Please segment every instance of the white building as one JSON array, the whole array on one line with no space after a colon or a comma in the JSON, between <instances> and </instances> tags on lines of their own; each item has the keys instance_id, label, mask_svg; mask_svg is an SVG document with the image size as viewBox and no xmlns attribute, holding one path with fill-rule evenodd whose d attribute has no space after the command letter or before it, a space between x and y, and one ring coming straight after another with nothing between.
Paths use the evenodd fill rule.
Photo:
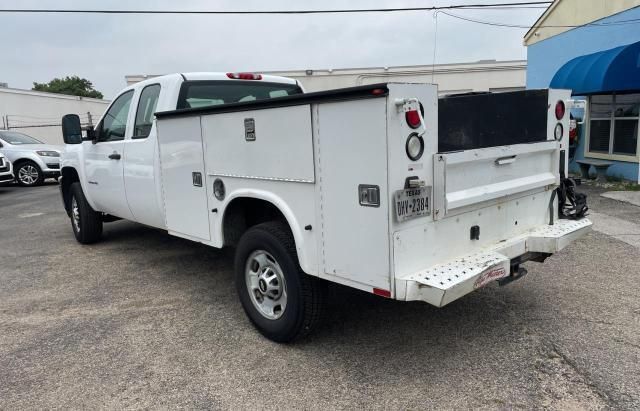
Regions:
<instances>
[{"instance_id":1,"label":"white building","mask_svg":"<svg viewBox=\"0 0 640 411\"><path fill-rule=\"evenodd\" d=\"M34 91L0 87L0 129L8 129L24 133L50 144L63 144L61 132L61 118L64 114L73 113L78 114L84 124L95 123L106 109L110 101L98 99Z\"/></svg>"},{"instance_id":2,"label":"white building","mask_svg":"<svg viewBox=\"0 0 640 411\"><path fill-rule=\"evenodd\" d=\"M526 77L526 61L505 61L485 60L472 63L465 63L430 65L358 68L268 71L258 71L265 74L278 75L297 79L308 92L393 81L403 82L434 83L439 85L440 94L462 93L476 91L495 91L493 92L520 90L525 89ZM150 75L127 75L126 80L127 86L154 76Z\"/></svg>"}]
</instances>

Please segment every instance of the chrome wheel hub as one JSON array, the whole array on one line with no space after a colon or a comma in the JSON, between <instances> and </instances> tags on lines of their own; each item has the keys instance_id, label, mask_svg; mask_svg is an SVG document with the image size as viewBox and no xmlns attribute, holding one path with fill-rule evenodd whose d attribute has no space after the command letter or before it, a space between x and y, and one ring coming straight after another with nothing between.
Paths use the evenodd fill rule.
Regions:
<instances>
[{"instance_id":1,"label":"chrome wheel hub","mask_svg":"<svg viewBox=\"0 0 640 411\"><path fill-rule=\"evenodd\" d=\"M18 171L18 178L23 184L28 185L33 185L37 180L39 176L39 172L34 166L30 164L25 165L20 167Z\"/></svg>"},{"instance_id":2,"label":"chrome wheel hub","mask_svg":"<svg viewBox=\"0 0 640 411\"><path fill-rule=\"evenodd\" d=\"M286 309L287 299L286 285L282 269L272 255L265 251L261 250L256 250L248 258L245 270L245 281L249 295L254 306L263 317L273 320L280 318Z\"/></svg>"},{"instance_id":3,"label":"chrome wheel hub","mask_svg":"<svg viewBox=\"0 0 640 411\"><path fill-rule=\"evenodd\" d=\"M80 219L79 208L75 197L72 197L71 212L72 210L72 222L76 232L80 232Z\"/></svg>"}]
</instances>

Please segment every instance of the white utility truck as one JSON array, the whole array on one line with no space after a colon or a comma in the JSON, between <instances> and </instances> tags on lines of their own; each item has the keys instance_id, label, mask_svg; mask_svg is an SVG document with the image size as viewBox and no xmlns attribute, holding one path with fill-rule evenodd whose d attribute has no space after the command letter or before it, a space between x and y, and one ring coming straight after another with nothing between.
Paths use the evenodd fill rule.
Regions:
<instances>
[{"instance_id":1,"label":"white utility truck","mask_svg":"<svg viewBox=\"0 0 640 411\"><path fill-rule=\"evenodd\" d=\"M161 76L127 87L112 103L96 127L83 136L77 116L67 115L62 119L66 149L62 161L61 193L76 239L83 244L99 240L104 222L122 218L165 230L170 234L216 247L235 246L235 277L239 298L250 320L264 336L283 343L308 333L321 317L327 280L396 300L420 300L441 307L495 280L503 285L524 275L523 261L541 261L587 232L592 224L585 218L564 219L558 199L567 166L570 91L564 90L532 90L494 94L488 93L438 97L436 85L387 83L305 94L295 80L247 73L197 74Z\"/></svg>"}]
</instances>

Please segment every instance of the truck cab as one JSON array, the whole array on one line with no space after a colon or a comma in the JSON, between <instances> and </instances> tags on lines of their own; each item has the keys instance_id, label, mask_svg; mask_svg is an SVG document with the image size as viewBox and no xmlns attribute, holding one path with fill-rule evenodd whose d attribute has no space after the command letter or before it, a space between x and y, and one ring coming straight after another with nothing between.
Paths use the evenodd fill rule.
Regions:
<instances>
[{"instance_id":1,"label":"truck cab","mask_svg":"<svg viewBox=\"0 0 640 411\"><path fill-rule=\"evenodd\" d=\"M84 140L80 137L76 144L67 144L61 163L61 190L66 212L72 217L71 194L71 185L76 182L80 184L88 204L107 219L118 218L130 220L161 229L166 229L160 182L160 174L155 113L159 111L182 110L286 96L304 93L301 87L294 79L249 73L185 73L155 77L127 87L114 99L95 127Z\"/></svg>"}]
</instances>

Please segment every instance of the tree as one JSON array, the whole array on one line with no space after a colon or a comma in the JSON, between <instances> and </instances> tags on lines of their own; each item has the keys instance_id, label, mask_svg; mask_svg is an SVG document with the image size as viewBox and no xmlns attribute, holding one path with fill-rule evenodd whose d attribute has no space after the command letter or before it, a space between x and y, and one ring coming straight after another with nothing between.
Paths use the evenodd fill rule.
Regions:
<instances>
[{"instance_id":1,"label":"tree","mask_svg":"<svg viewBox=\"0 0 640 411\"><path fill-rule=\"evenodd\" d=\"M34 82L32 90L39 91L62 94L96 98L102 99L104 94L94 89L91 81L77 76L67 76L63 78L55 78L47 83L40 83Z\"/></svg>"}]
</instances>

